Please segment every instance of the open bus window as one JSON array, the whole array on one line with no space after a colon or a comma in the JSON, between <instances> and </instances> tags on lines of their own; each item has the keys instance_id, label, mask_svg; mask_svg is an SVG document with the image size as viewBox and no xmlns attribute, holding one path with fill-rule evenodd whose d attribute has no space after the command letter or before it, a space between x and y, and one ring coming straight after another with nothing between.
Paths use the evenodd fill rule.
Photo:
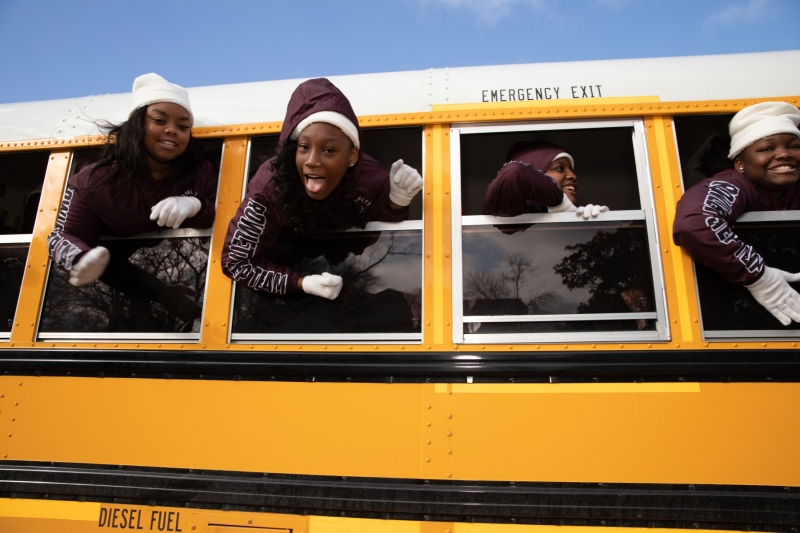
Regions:
<instances>
[{"instance_id":1,"label":"open bus window","mask_svg":"<svg viewBox=\"0 0 800 533\"><path fill-rule=\"evenodd\" d=\"M454 187L453 212L463 214L454 221L454 247L460 251L454 262L454 342L500 342L499 333L504 342L544 342L622 340L668 340L659 256L657 252L649 176L642 123L638 121L611 121L603 122L452 127L451 150ZM610 211L586 222L572 213L533 212L512 217L487 216L480 214L488 186L504 163L509 148L519 141L548 141L566 149L574 158L577 176L578 205L593 204L607 205Z\"/></svg>"},{"instance_id":2,"label":"open bus window","mask_svg":"<svg viewBox=\"0 0 800 533\"><path fill-rule=\"evenodd\" d=\"M756 301L746 288L728 283L719 275L707 267L695 262L695 272L704 338L709 339L788 338L800 336L800 324L793 322L788 326L784 326ZM730 144L728 125L734 114L707 115L675 117L675 130L684 188L687 190L702 180L734 166L727 156ZM766 264L790 272L800 272L800 212L796 211L747 212L735 224L733 230L746 243L750 245L762 255ZM792 284L796 291L800 289L800 284Z\"/></svg>"},{"instance_id":3,"label":"open bus window","mask_svg":"<svg viewBox=\"0 0 800 533\"><path fill-rule=\"evenodd\" d=\"M362 340L417 341L421 340L422 264L422 213L421 194L412 201L409 220L398 223L370 222L364 230L355 229L318 239L297 237L279 241L270 251L270 259L277 264L286 265L302 275L320 274L326 272L342 276L344 283L341 295L333 301L300 292L283 295L264 294L251 291L239 284L235 284L231 341L283 340L356 341ZM422 128L362 129L362 150L377 159L387 170L395 160L400 159L422 171ZM271 158L276 153L277 135L251 138L249 158L248 179L254 175L259 165Z\"/></svg>"},{"instance_id":4,"label":"open bus window","mask_svg":"<svg viewBox=\"0 0 800 533\"><path fill-rule=\"evenodd\" d=\"M0 153L0 339L9 339L23 276L23 270L27 257L49 159L49 152L33 151L20 153Z\"/></svg>"},{"instance_id":5,"label":"open bus window","mask_svg":"<svg viewBox=\"0 0 800 533\"><path fill-rule=\"evenodd\" d=\"M787 338L800 338L800 324L793 322L784 327L774 316L755 300L746 288L730 284L714 271L695 262L695 271L704 337L708 339ZM755 212L743 215L734 226L735 233L745 242L753 246L771 267L790 272L800 272L800 211L787 211L783 212ZM791 283L794 289L800 291L800 283Z\"/></svg>"},{"instance_id":6,"label":"open bus window","mask_svg":"<svg viewBox=\"0 0 800 533\"><path fill-rule=\"evenodd\" d=\"M204 298L211 230L185 229L170 229L128 238L101 237L101 245L109 249L111 261L98 281L79 287L68 284L69 275L51 263L38 330L39 340L74 339L110 339L145 340L152 339L181 341L198 339ZM100 152L99 148L74 152L70 176L96 159ZM203 141L203 145L212 160L218 167L222 151L221 141Z\"/></svg>"}]
</instances>

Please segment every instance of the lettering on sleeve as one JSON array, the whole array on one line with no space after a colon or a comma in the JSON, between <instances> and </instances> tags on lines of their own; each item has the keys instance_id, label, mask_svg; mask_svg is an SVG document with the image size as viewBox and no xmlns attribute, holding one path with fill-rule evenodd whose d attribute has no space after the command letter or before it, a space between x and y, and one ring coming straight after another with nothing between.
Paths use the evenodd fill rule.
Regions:
<instances>
[{"instance_id":1,"label":"lettering on sleeve","mask_svg":"<svg viewBox=\"0 0 800 533\"><path fill-rule=\"evenodd\" d=\"M764 263L763 259L750 245L743 243L727 222L727 217L732 214L734 204L740 192L739 188L734 184L722 181L714 181L709 184L708 191L703 206L703 212L709 215L705 220L707 226L715 235L718 241L724 245L735 244L739 246L733 256L751 273L756 273L762 271Z\"/></svg>"},{"instance_id":2,"label":"lettering on sleeve","mask_svg":"<svg viewBox=\"0 0 800 533\"><path fill-rule=\"evenodd\" d=\"M252 263L260 239L266 226L267 220L266 215L267 207L259 202L251 198L237 223L236 230L230 242L228 258L224 266L235 281L244 283L251 289L277 294L285 294L287 289L288 275L272 270L267 270Z\"/></svg>"},{"instance_id":3,"label":"lettering on sleeve","mask_svg":"<svg viewBox=\"0 0 800 533\"><path fill-rule=\"evenodd\" d=\"M70 207L74 194L74 189L67 185L54 229L48 238L48 248L50 256L55 263L67 270L72 270L75 257L81 253L81 249L66 238L63 233Z\"/></svg>"}]
</instances>

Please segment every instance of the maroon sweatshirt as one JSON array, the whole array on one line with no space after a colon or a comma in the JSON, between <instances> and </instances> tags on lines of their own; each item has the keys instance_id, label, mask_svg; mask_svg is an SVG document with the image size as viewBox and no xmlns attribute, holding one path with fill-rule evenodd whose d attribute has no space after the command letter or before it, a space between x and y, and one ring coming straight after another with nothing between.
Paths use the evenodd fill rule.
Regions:
<instances>
[{"instance_id":1,"label":"maroon sweatshirt","mask_svg":"<svg viewBox=\"0 0 800 533\"><path fill-rule=\"evenodd\" d=\"M544 173L557 154L567 151L554 144L542 141L518 143L511 148L507 157L507 161L499 171L496 177L488 187L481 214L497 216L515 216L526 213L537 212L547 212L547 207L557 206L562 202L564 194L553 179Z\"/></svg>"},{"instance_id":2,"label":"maroon sweatshirt","mask_svg":"<svg viewBox=\"0 0 800 533\"><path fill-rule=\"evenodd\" d=\"M123 209L118 208L119 199L114 200L114 190L109 186L94 190L87 190L88 178L93 165L89 165L69 179L62 201L60 211L53 231L48 238L48 247L51 258L60 268L69 271L85 252L97 246L101 235L126 237L163 229L150 219L151 208L160 201L170 196L166 180L161 183L153 182L155 187L147 190L142 202L138 197L129 198L129 205ZM210 161L203 161L191 186L180 196L194 196L201 201L201 208L195 216L185 220L181 228L208 228L213 225L218 175ZM94 181L103 177L100 170Z\"/></svg>"},{"instance_id":3,"label":"maroon sweatshirt","mask_svg":"<svg viewBox=\"0 0 800 533\"><path fill-rule=\"evenodd\" d=\"M296 231L275 198L274 158L261 165L249 184L247 194L230 223L222 253L222 269L227 276L253 290L276 294L296 291L300 275L287 266L274 264L267 257L267 253L278 240L296 235ZM332 194L359 202L367 212L370 221L398 222L407 219L409 208L395 209L389 205L389 183L388 174L375 159L359 151L358 160ZM349 102L340 90L325 78L304 81L292 94L280 135L280 144L284 142L299 123L311 114L323 111L332 111L344 114L358 129L358 121Z\"/></svg>"},{"instance_id":4,"label":"maroon sweatshirt","mask_svg":"<svg viewBox=\"0 0 800 533\"><path fill-rule=\"evenodd\" d=\"M755 211L776 211L800 209L800 196L796 186L788 190L777 200L734 169L728 169L702 181L689 189L678 202L676 216L673 227L673 241L686 250L694 260L712 269L733 284L750 284L760 279L764 269L764 259L749 245L743 242L734 232L732 226L736 219L746 212Z\"/></svg>"}]
</instances>

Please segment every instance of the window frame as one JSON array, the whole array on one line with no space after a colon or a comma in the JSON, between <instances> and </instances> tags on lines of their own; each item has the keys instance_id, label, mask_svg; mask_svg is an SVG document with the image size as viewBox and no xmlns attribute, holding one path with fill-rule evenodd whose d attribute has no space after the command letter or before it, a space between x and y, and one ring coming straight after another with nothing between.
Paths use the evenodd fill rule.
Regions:
<instances>
[{"instance_id":1,"label":"window frame","mask_svg":"<svg viewBox=\"0 0 800 533\"><path fill-rule=\"evenodd\" d=\"M423 334L421 326L419 333L274 333L233 333L233 323L236 300L237 285L234 281L232 285L230 307L228 315L227 342L231 344L247 344L275 342L313 344L329 344L366 343L379 342L383 344L423 344ZM362 233L380 231L392 231L415 230L421 233L421 243L420 250L423 254L425 243L424 221L425 197L423 193L421 197L423 204L423 218L416 220L407 220L395 223L389 222L368 222L364 229L352 228L345 231L347 233ZM249 182L248 177L251 159L251 148L253 137L247 139L243 184L239 204L245 199ZM422 146L422 166L420 173L424 182L426 169L426 155L425 130L421 127L420 142ZM421 297L424 302L424 261L421 257L419 266ZM420 324L424 321L425 306L421 305Z\"/></svg>"},{"instance_id":2,"label":"window frame","mask_svg":"<svg viewBox=\"0 0 800 533\"><path fill-rule=\"evenodd\" d=\"M46 298L46 294L52 270L52 259L48 257L48 267L42 290L42 297L39 303L34 336L37 342L79 341L111 341L128 342L157 341L167 344L190 343L199 343L202 337L205 320L205 310L209 287L209 274L213 261L212 253L214 242L214 227L203 229L188 228L166 229L136 235L129 237L102 236L100 241L117 241L151 239L163 239L202 237L209 237L209 254L206 265L206 278L203 291L203 303L200 321L200 326L197 332L184 333L168 332L145 332L139 333L133 332L119 333L109 332L97 333L75 332L42 332L40 328ZM75 161L75 150L71 150L70 155L69 166L64 183L65 188L72 174ZM220 163L217 181L217 188L214 201L218 200L223 177L222 172L222 166ZM225 140L220 139L223 159L225 150ZM59 210L63 199L63 189L58 206Z\"/></svg>"},{"instance_id":3,"label":"window frame","mask_svg":"<svg viewBox=\"0 0 800 533\"><path fill-rule=\"evenodd\" d=\"M476 124L472 123L452 124L450 129L451 201L452 223L453 273L452 288L453 340L454 344L526 343L601 342L668 342L671 337L666 302L666 292L659 240L644 120L640 118L594 120L502 123ZM462 200L461 136L476 134L568 130L602 129L606 128L632 128L632 140L641 210L608 211L599 215L596 221L644 220L647 237L656 312L553 315L512 315L463 317L463 262L462 231L464 227L490 225L506 225L560 223L585 224L572 213L533 213L510 217L500 217L481 215L461 216ZM557 333L464 333L464 325L472 322L501 323L613 320L634 320L640 318L656 320L656 328L650 331L604 331Z\"/></svg>"}]
</instances>

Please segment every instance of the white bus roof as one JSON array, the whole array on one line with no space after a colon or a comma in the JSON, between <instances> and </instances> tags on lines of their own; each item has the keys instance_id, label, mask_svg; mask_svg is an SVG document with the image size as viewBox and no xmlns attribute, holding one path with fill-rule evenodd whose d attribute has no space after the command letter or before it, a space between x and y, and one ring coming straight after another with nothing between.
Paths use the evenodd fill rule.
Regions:
<instances>
[{"instance_id":1,"label":"white bus roof","mask_svg":"<svg viewBox=\"0 0 800 533\"><path fill-rule=\"evenodd\" d=\"M568 62L433 69L416 71L329 77L350 99L357 115L368 115L425 112L440 104L472 104L495 101L546 100L571 100L579 98L656 96L662 101L676 101L763 98L800 94L800 50L775 52L705 56ZM46 101L0 104L0 141L22 141L38 139L79 137L98 133L98 121L122 122L128 117L131 93L121 93ZM197 127L282 121L291 94L301 79L188 88Z\"/></svg>"}]
</instances>

